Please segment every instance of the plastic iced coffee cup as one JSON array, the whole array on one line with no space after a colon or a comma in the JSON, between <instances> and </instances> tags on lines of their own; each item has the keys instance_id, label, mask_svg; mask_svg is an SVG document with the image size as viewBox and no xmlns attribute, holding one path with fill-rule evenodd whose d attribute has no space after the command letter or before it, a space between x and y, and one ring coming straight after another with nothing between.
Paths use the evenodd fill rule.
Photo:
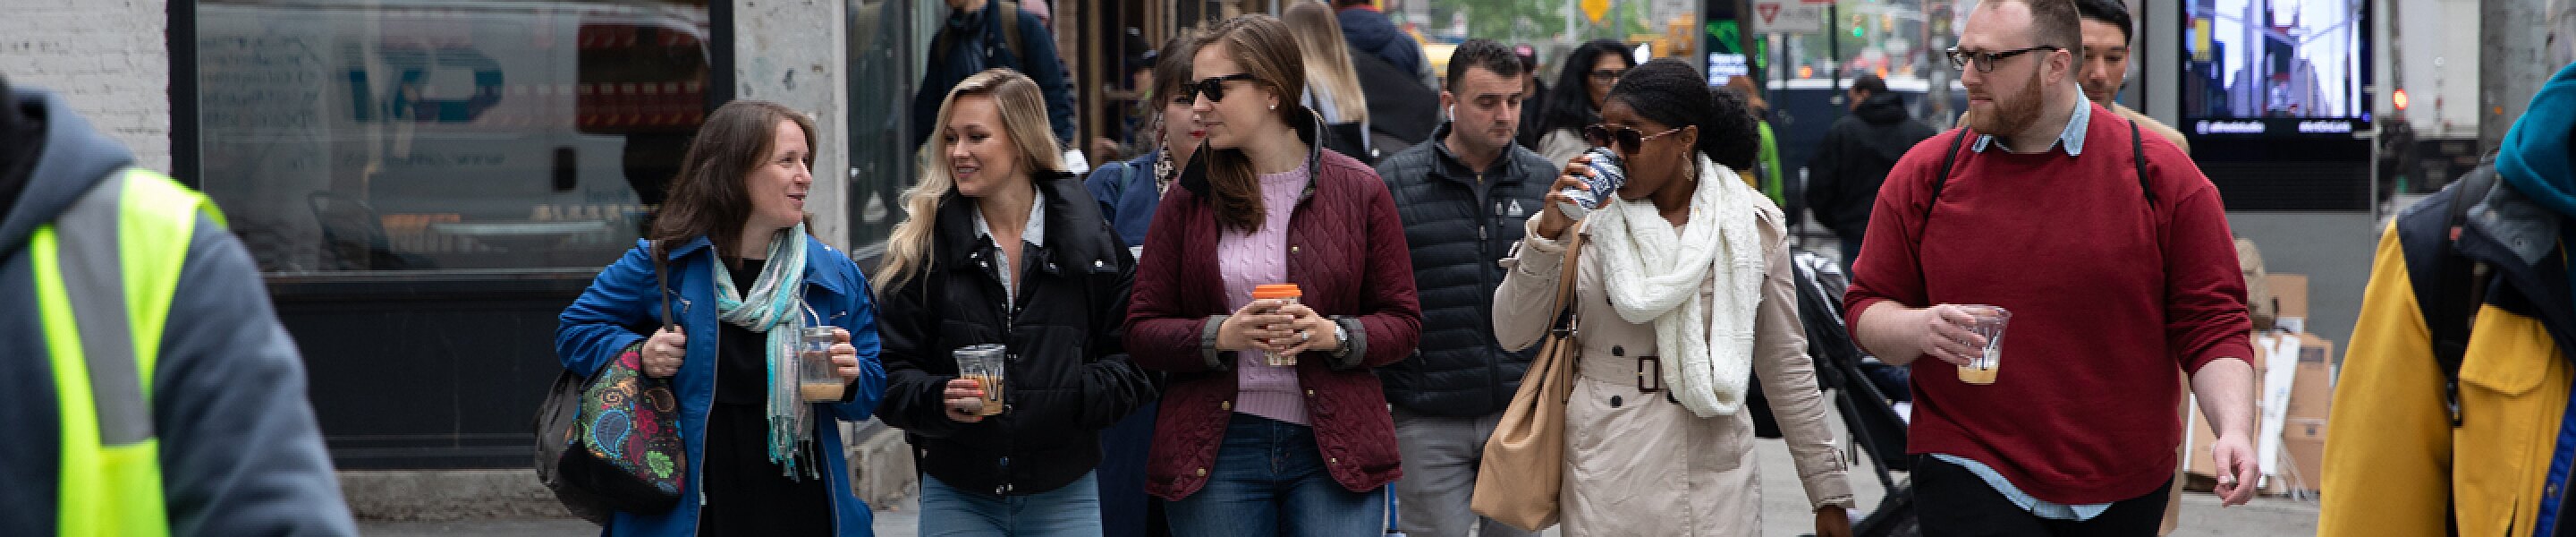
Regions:
<instances>
[{"instance_id":1,"label":"plastic iced coffee cup","mask_svg":"<svg viewBox=\"0 0 2576 537\"><path fill-rule=\"evenodd\" d=\"M1985 344L1978 354L1970 358L1969 363L1958 367L1958 378L1964 383L1980 385L1994 384L1999 372L2001 351L2007 324L2011 316L2009 311L2001 307L1985 305L1963 306L1973 319L1970 327L1973 332L1985 338Z\"/></svg>"},{"instance_id":2,"label":"plastic iced coffee cup","mask_svg":"<svg viewBox=\"0 0 2576 537\"><path fill-rule=\"evenodd\" d=\"M1257 286L1252 293L1252 298L1257 301L1262 300L1278 300L1286 304L1299 304L1303 294L1297 284L1282 284L1269 284ZM1297 364L1297 357L1292 354L1265 353L1266 364L1272 366L1293 366Z\"/></svg>"},{"instance_id":3,"label":"plastic iced coffee cup","mask_svg":"<svg viewBox=\"0 0 2576 537\"><path fill-rule=\"evenodd\" d=\"M806 328L801 331L798 346L798 388L801 400L809 402L837 402L842 400L846 383L837 375L837 366L832 363L829 351L836 342L835 327L823 326Z\"/></svg>"},{"instance_id":4,"label":"plastic iced coffee cup","mask_svg":"<svg viewBox=\"0 0 2576 537\"><path fill-rule=\"evenodd\" d=\"M1001 414L1005 408L1006 378L1005 346L996 344L982 344L960 348L953 352L962 378L975 382L983 394L981 405L975 414L979 416L991 416Z\"/></svg>"}]
</instances>

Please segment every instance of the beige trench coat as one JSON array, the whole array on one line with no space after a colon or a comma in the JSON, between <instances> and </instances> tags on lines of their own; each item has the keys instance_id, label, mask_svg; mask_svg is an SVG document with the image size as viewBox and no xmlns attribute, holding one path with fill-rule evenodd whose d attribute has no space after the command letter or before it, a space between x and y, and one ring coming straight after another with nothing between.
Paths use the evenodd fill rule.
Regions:
<instances>
[{"instance_id":1,"label":"beige trench coat","mask_svg":"<svg viewBox=\"0 0 2576 537\"><path fill-rule=\"evenodd\" d=\"M1752 448L1752 421L1744 412L1702 419L1660 393L1646 394L1639 391L1640 356L1659 356L1652 324L1631 324L1618 317L1607 297L1595 250L1587 246L1578 270L1578 374L1567 409L1567 462L1561 497L1561 526L1567 536L1747 536L1760 534L1760 490ZM1767 205L1758 221L1767 269L1757 314L1753 369L1789 444L1810 508L1853 505L1846 462L1827 423L1825 399L1817 384L1796 308L1794 276L1779 212ZM1546 309L1558 284L1565 249L1561 242L1540 238L1533 226L1512 257L1503 260L1508 275L1496 293L1494 320L1499 341L1509 348L1531 346L1541 338L1554 314ZM1714 281L1704 283L1699 292L1715 292ZM1650 384L1656 367L1645 368Z\"/></svg>"}]
</instances>

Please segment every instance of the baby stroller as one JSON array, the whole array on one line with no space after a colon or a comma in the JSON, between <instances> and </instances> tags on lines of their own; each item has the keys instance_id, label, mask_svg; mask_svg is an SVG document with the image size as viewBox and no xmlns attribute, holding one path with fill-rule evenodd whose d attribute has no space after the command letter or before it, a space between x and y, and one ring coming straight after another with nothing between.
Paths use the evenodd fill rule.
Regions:
<instances>
[{"instance_id":1,"label":"baby stroller","mask_svg":"<svg viewBox=\"0 0 2576 537\"><path fill-rule=\"evenodd\" d=\"M1893 407L1887 390L1906 390L1904 386L1883 386L1865 372L1864 364L1878 365L1856 345L1845 326L1842 297L1850 282L1835 259L1799 250L1793 254L1800 315L1820 384L1833 392L1836 409L1852 435L1854 445L1866 452L1869 465L1887 494L1875 508L1854 523L1854 535L1866 537L1919 537L1910 483L1894 480L1891 471L1908 471L1906 420Z\"/></svg>"}]
</instances>

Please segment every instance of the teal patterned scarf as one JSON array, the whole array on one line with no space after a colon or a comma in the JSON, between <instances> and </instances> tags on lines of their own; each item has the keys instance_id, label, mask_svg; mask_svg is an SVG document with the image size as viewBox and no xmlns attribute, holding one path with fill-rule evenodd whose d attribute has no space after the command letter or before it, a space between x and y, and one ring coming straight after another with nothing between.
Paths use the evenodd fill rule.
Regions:
<instances>
[{"instance_id":1,"label":"teal patterned scarf","mask_svg":"<svg viewBox=\"0 0 2576 537\"><path fill-rule=\"evenodd\" d=\"M766 248L767 262L747 294L736 288L730 270L723 261L715 263L719 319L753 332L766 333L764 360L767 365L767 448L769 460L782 466L789 478L816 476L811 461L799 461L812 437L812 406L803 402L796 390L794 361L802 329L808 326L801 292L806 258L806 228L801 223L774 236Z\"/></svg>"}]
</instances>

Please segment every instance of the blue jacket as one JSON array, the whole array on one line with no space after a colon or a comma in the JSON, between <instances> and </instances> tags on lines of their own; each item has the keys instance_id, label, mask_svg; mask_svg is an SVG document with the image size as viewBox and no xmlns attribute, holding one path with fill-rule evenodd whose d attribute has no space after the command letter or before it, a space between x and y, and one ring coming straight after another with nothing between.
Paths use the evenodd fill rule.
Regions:
<instances>
[{"instance_id":1,"label":"blue jacket","mask_svg":"<svg viewBox=\"0 0 2576 537\"><path fill-rule=\"evenodd\" d=\"M1102 216L1109 221L1123 243L1131 247L1140 247L1144 242L1148 228L1161 201L1161 192L1155 185L1154 163L1162 157L1160 149L1133 160L1122 162L1112 162L1102 165L1084 179L1085 188L1100 205Z\"/></svg>"},{"instance_id":2,"label":"blue jacket","mask_svg":"<svg viewBox=\"0 0 2576 537\"><path fill-rule=\"evenodd\" d=\"M1006 17L994 16L1002 4L996 0L977 12L952 14L932 39L932 51L911 110L913 147L921 146L936 130L937 115L950 90L971 75L992 68L1012 68L1037 83L1044 96L1053 133L1062 147L1071 149L1076 131L1074 92L1050 31L1034 14L1021 10L1008 19L1019 26L1021 52L1009 48L1002 24ZM945 57L936 57L942 39L951 42Z\"/></svg>"},{"instance_id":3,"label":"blue jacket","mask_svg":"<svg viewBox=\"0 0 2576 537\"><path fill-rule=\"evenodd\" d=\"M670 306L688 341L684 361L672 384L681 402L681 431L689 462L681 506L667 513L648 515L618 512L604 535L694 535L698 524L699 486L703 481L704 431L715 388L719 326L713 279L715 252L707 238L701 238L672 248L668 255L669 283L678 292ZM557 355L566 369L588 375L658 327L660 307L648 242L642 240L618 261L602 270L582 296L562 313L555 343ZM808 236L805 300L827 323L847 330L859 354L862 371L851 402L822 405L820 416L849 421L867 420L886 391L886 375L879 360L880 347L871 292L859 269L843 254ZM816 436L835 515L836 536L873 536L870 508L851 492L840 429L831 419L818 420Z\"/></svg>"},{"instance_id":4,"label":"blue jacket","mask_svg":"<svg viewBox=\"0 0 2576 537\"><path fill-rule=\"evenodd\" d=\"M1378 57L1414 76L1429 75L1430 70L1419 43L1403 31L1385 14L1374 9L1355 7L1341 9L1337 14L1337 19L1342 28L1344 38L1352 53L1367 53Z\"/></svg>"},{"instance_id":5,"label":"blue jacket","mask_svg":"<svg viewBox=\"0 0 2576 537\"><path fill-rule=\"evenodd\" d=\"M201 213L170 306L151 383L152 431L158 443L164 505L172 535L356 535L356 528L342 496L309 402L302 358L277 318L250 255L228 229ZM54 535L59 491L60 410L40 314L33 291L35 274L28 246L32 235L102 180L133 165L132 154L51 93L24 87L0 94L0 115L31 111L23 131L0 119L0 155L34 153L32 169L0 162L0 174L25 173L24 190L14 197L0 197L0 310L0 434L9 439L0 443L0 535Z\"/></svg>"}]
</instances>

